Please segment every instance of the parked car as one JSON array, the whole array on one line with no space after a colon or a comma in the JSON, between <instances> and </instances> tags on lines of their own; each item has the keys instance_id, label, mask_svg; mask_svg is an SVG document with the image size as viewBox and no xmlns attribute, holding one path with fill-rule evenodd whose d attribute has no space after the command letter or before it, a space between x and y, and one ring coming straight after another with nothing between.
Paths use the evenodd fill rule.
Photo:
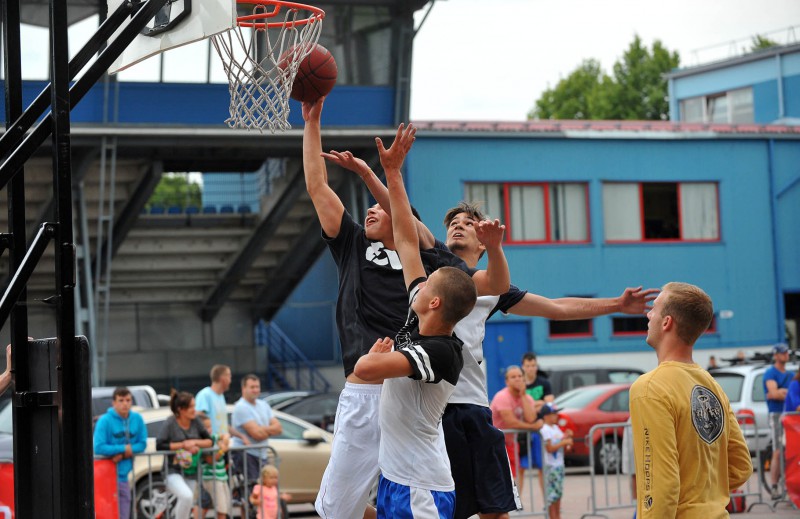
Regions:
<instances>
[{"instance_id":1,"label":"parked car","mask_svg":"<svg viewBox=\"0 0 800 519\"><path fill-rule=\"evenodd\" d=\"M333 432L334 424L339 397L339 392L309 394L305 396L282 401L272 406L274 410L279 410L296 417L311 423L329 432Z\"/></svg>"},{"instance_id":2,"label":"parked car","mask_svg":"<svg viewBox=\"0 0 800 519\"><path fill-rule=\"evenodd\" d=\"M769 364L753 364L723 367L714 369L710 373L720 385L730 400L732 410L736 413L754 416L756 427L752 426L752 421L746 420L739 420L750 451L754 456L759 450L763 453L762 460L768 460L771 455L768 415L763 379ZM788 370L797 371L800 365L794 363L786 365Z\"/></svg>"},{"instance_id":3,"label":"parked car","mask_svg":"<svg viewBox=\"0 0 800 519\"><path fill-rule=\"evenodd\" d=\"M275 415L283 427L282 434L269 438L269 444L278 454L280 465L280 491L292 494L292 503L313 503L318 492L322 477L330 457L333 435L309 423L280 411L275 411ZM156 519L166 508L168 498L172 507L175 499L167 493L162 476L163 455L151 456L136 456L134 464L131 488L135 489L135 504L139 518ZM155 440L165 421L172 412L167 408L145 410L141 412L148 431L147 452L156 452ZM230 416L234 406L229 404L228 411Z\"/></svg>"},{"instance_id":4,"label":"parked car","mask_svg":"<svg viewBox=\"0 0 800 519\"><path fill-rule=\"evenodd\" d=\"M593 425L608 423L618 423L627 421L629 417L629 397L630 383L624 384L610 384L592 385L573 389L557 397L554 402L558 410L560 428L572 430L575 442L570 452L565 452L565 460L575 464L588 464L590 457L590 449L595 449L595 473L616 473L621 462L622 450L622 427L605 432L605 441L601 441L603 437L603 431L597 431L593 438L587 438Z\"/></svg>"},{"instance_id":5,"label":"parked car","mask_svg":"<svg viewBox=\"0 0 800 519\"><path fill-rule=\"evenodd\" d=\"M136 386L127 386L131 393L133 405L143 409L157 408L161 407L158 397L153 387L146 385L140 385ZM117 386L92 387L92 414L95 421L111 407L113 399L113 393Z\"/></svg>"},{"instance_id":6,"label":"parked car","mask_svg":"<svg viewBox=\"0 0 800 519\"><path fill-rule=\"evenodd\" d=\"M637 368L602 366L597 367L587 366L559 366L540 369L540 373L550 381L553 394L557 396L575 388L598 384L615 383L632 383L645 372Z\"/></svg>"},{"instance_id":7,"label":"parked car","mask_svg":"<svg viewBox=\"0 0 800 519\"><path fill-rule=\"evenodd\" d=\"M317 393L313 391L301 390L285 390L287 391L264 392L259 395L259 398L263 400L267 403L274 409L280 409L281 405L296 401L306 397Z\"/></svg>"}]
</instances>

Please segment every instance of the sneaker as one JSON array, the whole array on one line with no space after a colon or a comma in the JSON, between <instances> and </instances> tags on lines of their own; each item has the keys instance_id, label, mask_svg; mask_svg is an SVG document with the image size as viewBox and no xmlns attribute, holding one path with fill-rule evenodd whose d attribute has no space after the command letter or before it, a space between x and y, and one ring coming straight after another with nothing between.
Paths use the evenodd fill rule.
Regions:
<instances>
[{"instance_id":1,"label":"sneaker","mask_svg":"<svg viewBox=\"0 0 800 519\"><path fill-rule=\"evenodd\" d=\"M773 485L771 492L771 498L774 500L778 500L782 498L782 493L778 490L777 485Z\"/></svg>"}]
</instances>

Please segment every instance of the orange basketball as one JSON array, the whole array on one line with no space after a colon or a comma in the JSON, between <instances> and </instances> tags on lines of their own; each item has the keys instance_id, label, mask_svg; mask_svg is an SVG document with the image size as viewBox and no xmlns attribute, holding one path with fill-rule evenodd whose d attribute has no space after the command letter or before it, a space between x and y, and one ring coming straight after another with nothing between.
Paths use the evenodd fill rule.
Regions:
<instances>
[{"instance_id":1,"label":"orange basketball","mask_svg":"<svg viewBox=\"0 0 800 519\"><path fill-rule=\"evenodd\" d=\"M333 55L323 46L316 44L313 49L300 63L290 94L291 98L301 102L314 102L320 97L328 94L333 88L336 82L338 71ZM296 50L293 48L286 51L285 55ZM280 60L283 69L285 61Z\"/></svg>"}]
</instances>

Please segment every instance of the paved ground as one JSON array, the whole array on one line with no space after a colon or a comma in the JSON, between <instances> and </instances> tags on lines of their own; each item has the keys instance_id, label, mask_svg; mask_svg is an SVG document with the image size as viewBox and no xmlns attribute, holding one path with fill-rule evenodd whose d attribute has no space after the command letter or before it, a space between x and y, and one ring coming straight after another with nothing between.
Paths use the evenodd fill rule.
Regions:
<instances>
[{"instance_id":1,"label":"paved ground","mask_svg":"<svg viewBox=\"0 0 800 519\"><path fill-rule=\"evenodd\" d=\"M564 496L562 500L562 519L574 519L604 517L608 519L631 519L633 515L633 507L599 512L595 515L591 515L592 507L591 501L592 489L591 478L585 468L568 468L565 480ZM623 503L623 507L632 501L627 478L610 476L606 480L598 477L595 482L595 492L598 508L612 507ZM752 519L763 518L800 517L800 512L786 502L778 502L774 511L768 507L767 494L763 492L764 504L754 506L749 512L731 516ZM541 511L542 502L537 480L528 479L523 489L522 496L526 511L530 510L539 511L538 517L544 517ZM291 517L317 517L311 505L290 505ZM748 492L758 493L758 484L755 475L748 484ZM757 495L747 496L747 506L749 507L758 501ZM538 516L524 512L518 517L536 517ZM534 484L534 495L530 493L529 483ZM530 505L532 498L534 505L533 509ZM511 514L513 519L517 514Z\"/></svg>"}]
</instances>

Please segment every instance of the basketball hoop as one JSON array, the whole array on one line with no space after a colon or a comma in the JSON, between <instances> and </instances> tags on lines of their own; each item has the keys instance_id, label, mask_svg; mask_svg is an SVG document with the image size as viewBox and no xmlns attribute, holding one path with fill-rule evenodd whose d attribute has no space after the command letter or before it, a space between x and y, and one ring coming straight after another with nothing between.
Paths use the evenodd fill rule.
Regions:
<instances>
[{"instance_id":1,"label":"basketball hoop","mask_svg":"<svg viewBox=\"0 0 800 519\"><path fill-rule=\"evenodd\" d=\"M239 6L247 6L251 14L238 16L236 25L230 30L211 36L212 42L223 64L229 82L230 102L230 116L225 122L232 128L263 129L268 128L272 133L292 128L288 122L290 93L300 62L311 52L320 35L324 11L316 7L282 0L236 0Z\"/></svg>"}]
</instances>

